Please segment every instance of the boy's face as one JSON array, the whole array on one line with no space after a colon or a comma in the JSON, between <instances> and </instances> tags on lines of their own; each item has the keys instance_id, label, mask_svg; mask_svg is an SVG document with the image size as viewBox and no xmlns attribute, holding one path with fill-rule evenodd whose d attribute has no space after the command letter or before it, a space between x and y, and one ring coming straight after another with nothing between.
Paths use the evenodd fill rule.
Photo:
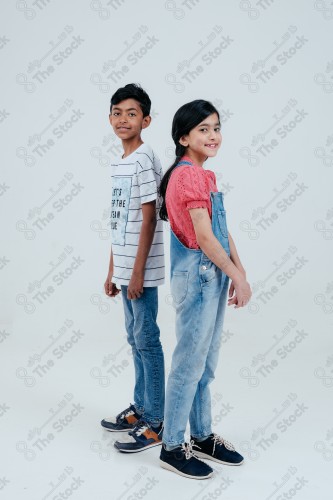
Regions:
<instances>
[{"instance_id":1,"label":"boy's face","mask_svg":"<svg viewBox=\"0 0 333 500\"><path fill-rule=\"evenodd\" d=\"M116 135L122 140L129 140L136 136L140 136L142 129L146 128L150 124L151 118L150 116L143 117L143 113L139 103L134 99L126 99L117 104L114 105L109 116L110 123Z\"/></svg>"}]
</instances>

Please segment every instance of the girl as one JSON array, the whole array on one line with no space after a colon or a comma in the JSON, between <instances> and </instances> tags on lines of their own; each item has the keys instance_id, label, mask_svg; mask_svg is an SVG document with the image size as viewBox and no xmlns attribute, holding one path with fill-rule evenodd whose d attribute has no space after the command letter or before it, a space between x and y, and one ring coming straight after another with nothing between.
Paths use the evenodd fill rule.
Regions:
<instances>
[{"instance_id":1,"label":"girl","mask_svg":"<svg viewBox=\"0 0 333 500\"><path fill-rule=\"evenodd\" d=\"M231 280L228 304L238 308L247 305L251 295L251 290L233 240L228 232L222 194L217 188L215 174L203 168L203 164L207 157L215 157L222 141L219 114L211 103L203 100L196 100L182 106L175 114L172 126L172 136L176 146L176 160L162 178L160 191L163 201L160 212L160 217L171 222L171 290L176 313L176 329L177 343L174 353L167 387L163 441L160 458L161 466L188 478L204 479L212 476L213 470L197 456L230 465L240 465L244 458L234 450L233 445L211 431L211 405L209 385L214 378L223 323L229 280ZM191 437L190 444L183 441L188 419L190 423Z\"/></svg>"}]
</instances>

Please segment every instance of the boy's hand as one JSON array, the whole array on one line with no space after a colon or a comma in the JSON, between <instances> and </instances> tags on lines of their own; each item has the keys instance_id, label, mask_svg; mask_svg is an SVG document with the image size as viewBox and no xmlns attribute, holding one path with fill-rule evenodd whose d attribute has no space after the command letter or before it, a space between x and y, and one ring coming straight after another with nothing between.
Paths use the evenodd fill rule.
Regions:
<instances>
[{"instance_id":1,"label":"boy's hand","mask_svg":"<svg viewBox=\"0 0 333 500\"><path fill-rule=\"evenodd\" d=\"M116 287L116 284L112 282L112 275L110 275L108 274L107 278L104 284L104 288L106 295L111 296L109 297L114 297L119 294L120 290Z\"/></svg>"},{"instance_id":2,"label":"boy's hand","mask_svg":"<svg viewBox=\"0 0 333 500\"><path fill-rule=\"evenodd\" d=\"M144 275L143 271L142 273L137 273L133 272L128 286L127 294L127 298L130 300L140 298L143 292Z\"/></svg>"},{"instance_id":3,"label":"boy's hand","mask_svg":"<svg viewBox=\"0 0 333 500\"><path fill-rule=\"evenodd\" d=\"M252 293L249 283L246 280L246 274L244 269L241 273L241 279L236 283L232 282L229 289L229 293L228 306L235 305L235 308L243 307L249 303Z\"/></svg>"}]
</instances>

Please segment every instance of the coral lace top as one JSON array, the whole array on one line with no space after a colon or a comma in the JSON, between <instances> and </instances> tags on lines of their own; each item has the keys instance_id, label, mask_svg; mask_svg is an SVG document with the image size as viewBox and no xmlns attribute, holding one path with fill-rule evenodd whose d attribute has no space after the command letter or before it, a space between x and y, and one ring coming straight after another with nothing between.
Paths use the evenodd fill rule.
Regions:
<instances>
[{"instance_id":1,"label":"coral lace top","mask_svg":"<svg viewBox=\"0 0 333 500\"><path fill-rule=\"evenodd\" d=\"M198 208L207 208L210 218L211 216L211 207L210 192L217 192L216 179L214 172L197 165L188 157L186 155L180 160L183 164L174 169L169 180L166 193L166 206L171 228L180 241L187 247L196 249L200 248L197 242L193 224L190 216L189 209Z\"/></svg>"}]
</instances>

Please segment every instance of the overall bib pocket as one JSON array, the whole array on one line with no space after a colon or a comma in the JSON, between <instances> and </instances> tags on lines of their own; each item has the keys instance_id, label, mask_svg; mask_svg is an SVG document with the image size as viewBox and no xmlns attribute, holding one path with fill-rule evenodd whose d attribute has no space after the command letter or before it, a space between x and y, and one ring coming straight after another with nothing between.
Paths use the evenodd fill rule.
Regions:
<instances>
[{"instance_id":1,"label":"overall bib pocket","mask_svg":"<svg viewBox=\"0 0 333 500\"><path fill-rule=\"evenodd\" d=\"M188 278L189 274L188 271L174 271L171 277L171 292L173 299L174 305L180 305L185 299L187 294L188 288Z\"/></svg>"}]
</instances>

